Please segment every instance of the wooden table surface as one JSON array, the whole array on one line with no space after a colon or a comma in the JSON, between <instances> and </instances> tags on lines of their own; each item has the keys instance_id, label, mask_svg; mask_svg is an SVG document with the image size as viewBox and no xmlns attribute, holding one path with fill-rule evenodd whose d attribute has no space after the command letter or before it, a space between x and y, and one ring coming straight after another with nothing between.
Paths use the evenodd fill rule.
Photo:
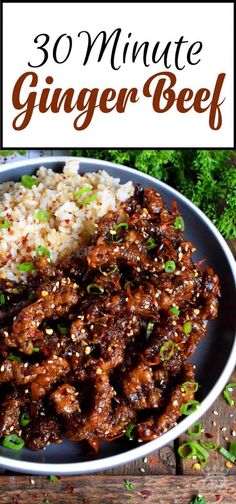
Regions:
<instances>
[{"instance_id":1,"label":"wooden table surface","mask_svg":"<svg viewBox=\"0 0 236 504\"><path fill-rule=\"evenodd\" d=\"M185 435L174 442L143 459L104 472L82 476L61 477L57 482L53 483L45 476L20 475L2 471L0 477L0 504L121 504L125 503L140 504L145 501L149 504L188 504L191 499L199 494L204 495L208 504L236 504L236 465L229 468L226 464L226 460L217 452L211 452L209 461L203 469L198 470L194 467L195 461L181 459L177 453L178 446L190 436ZM221 395L201 420L204 428L204 436L206 441L213 440L218 445L227 447L230 441L236 440L236 407L229 407ZM232 240L228 243L236 256L236 240ZM131 481L133 487L131 491L125 489L125 480ZM236 382L236 371L230 380Z\"/></svg>"}]
</instances>

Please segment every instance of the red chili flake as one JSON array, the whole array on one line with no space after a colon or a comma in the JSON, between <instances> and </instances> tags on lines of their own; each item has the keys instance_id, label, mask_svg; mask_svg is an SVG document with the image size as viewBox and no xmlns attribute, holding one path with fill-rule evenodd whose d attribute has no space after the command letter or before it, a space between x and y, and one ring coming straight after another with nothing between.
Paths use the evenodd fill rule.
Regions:
<instances>
[{"instance_id":1,"label":"red chili flake","mask_svg":"<svg viewBox=\"0 0 236 504\"><path fill-rule=\"evenodd\" d=\"M148 457L148 463L152 465L156 465L157 464L157 460L153 457L152 456Z\"/></svg>"},{"instance_id":2,"label":"red chili flake","mask_svg":"<svg viewBox=\"0 0 236 504\"><path fill-rule=\"evenodd\" d=\"M149 490L144 490L140 492L141 496L146 499L148 499L151 495L152 497L152 492Z\"/></svg>"},{"instance_id":3,"label":"red chili flake","mask_svg":"<svg viewBox=\"0 0 236 504\"><path fill-rule=\"evenodd\" d=\"M205 437L208 439L212 439L214 436L213 435L209 433L205 433Z\"/></svg>"},{"instance_id":4,"label":"red chili flake","mask_svg":"<svg viewBox=\"0 0 236 504\"><path fill-rule=\"evenodd\" d=\"M68 493L73 493L74 492L74 488L71 484L67 484L66 488L67 488Z\"/></svg>"},{"instance_id":5,"label":"red chili flake","mask_svg":"<svg viewBox=\"0 0 236 504\"><path fill-rule=\"evenodd\" d=\"M217 494L216 493L215 498L218 503L220 501L221 503L224 499L224 496L222 495Z\"/></svg>"},{"instance_id":6,"label":"red chili flake","mask_svg":"<svg viewBox=\"0 0 236 504\"><path fill-rule=\"evenodd\" d=\"M65 223L68 224L70 224L70 219L65 219Z\"/></svg>"}]
</instances>

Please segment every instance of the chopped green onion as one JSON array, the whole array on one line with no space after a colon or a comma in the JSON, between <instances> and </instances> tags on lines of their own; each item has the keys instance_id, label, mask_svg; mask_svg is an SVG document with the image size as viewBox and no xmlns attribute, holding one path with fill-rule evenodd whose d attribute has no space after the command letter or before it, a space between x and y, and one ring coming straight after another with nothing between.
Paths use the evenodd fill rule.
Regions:
<instances>
[{"instance_id":1,"label":"chopped green onion","mask_svg":"<svg viewBox=\"0 0 236 504\"><path fill-rule=\"evenodd\" d=\"M35 298L35 296L33 292L29 292L28 296L28 300L34 300Z\"/></svg>"},{"instance_id":2,"label":"chopped green onion","mask_svg":"<svg viewBox=\"0 0 236 504\"><path fill-rule=\"evenodd\" d=\"M49 500L46 498L43 502L43 504L50 504Z\"/></svg>"},{"instance_id":3,"label":"chopped green onion","mask_svg":"<svg viewBox=\"0 0 236 504\"><path fill-rule=\"evenodd\" d=\"M4 294L2 293L0 293L0 305L5 304L6 300L6 298Z\"/></svg>"},{"instance_id":4,"label":"chopped green onion","mask_svg":"<svg viewBox=\"0 0 236 504\"><path fill-rule=\"evenodd\" d=\"M58 481L58 477L54 475L50 475L49 478L51 483L52 482L53 483L57 483Z\"/></svg>"},{"instance_id":5,"label":"chopped green onion","mask_svg":"<svg viewBox=\"0 0 236 504\"><path fill-rule=\"evenodd\" d=\"M205 448L206 449L213 450L214 452L217 448L217 445L213 442L211 441L207 442L203 440L200 440L199 442L201 446Z\"/></svg>"},{"instance_id":6,"label":"chopped green onion","mask_svg":"<svg viewBox=\"0 0 236 504\"><path fill-rule=\"evenodd\" d=\"M31 421L31 417L30 419L28 412L25 412L25 414L24 412L20 418L20 426L23 427L27 426Z\"/></svg>"},{"instance_id":7,"label":"chopped green onion","mask_svg":"<svg viewBox=\"0 0 236 504\"><path fill-rule=\"evenodd\" d=\"M203 432L203 427L201 422L197 422L190 428L189 428L187 432L189 436L197 437L198 436Z\"/></svg>"},{"instance_id":8,"label":"chopped green onion","mask_svg":"<svg viewBox=\"0 0 236 504\"><path fill-rule=\"evenodd\" d=\"M81 206L87 204L88 204L96 200L97 200L98 196L96 192L95 194L93 194L87 198L83 200L79 201L76 201L77 206Z\"/></svg>"},{"instance_id":9,"label":"chopped green onion","mask_svg":"<svg viewBox=\"0 0 236 504\"><path fill-rule=\"evenodd\" d=\"M43 254L44 255L48 258L50 259L51 255L49 250L43 246L41 246L41 245L37 247L36 252L36 257L38 257Z\"/></svg>"},{"instance_id":10,"label":"chopped green onion","mask_svg":"<svg viewBox=\"0 0 236 504\"><path fill-rule=\"evenodd\" d=\"M118 266L116 265L111 265L107 271L105 270L103 270L103 266L99 267L99 271L103 274L105 275L109 275L109 276L118 271Z\"/></svg>"},{"instance_id":11,"label":"chopped green onion","mask_svg":"<svg viewBox=\"0 0 236 504\"><path fill-rule=\"evenodd\" d=\"M92 190L92 186L86 186L82 188L74 193L74 198L76 199L83 194Z\"/></svg>"},{"instance_id":12,"label":"chopped green onion","mask_svg":"<svg viewBox=\"0 0 236 504\"><path fill-rule=\"evenodd\" d=\"M175 229L181 229L179 230L184 231L185 227L183 218L181 217L183 216L178 216L175 218L174 225Z\"/></svg>"},{"instance_id":13,"label":"chopped green onion","mask_svg":"<svg viewBox=\"0 0 236 504\"><path fill-rule=\"evenodd\" d=\"M199 386L198 382L193 382L189 381L182 384L182 386L183 390L186 392L195 392L197 391Z\"/></svg>"},{"instance_id":14,"label":"chopped green onion","mask_svg":"<svg viewBox=\"0 0 236 504\"><path fill-rule=\"evenodd\" d=\"M195 400L190 400L186 403L181 405L180 410L181 414L184 415L188 416L194 412L195 412L197 408L198 408L200 404L199 401Z\"/></svg>"},{"instance_id":15,"label":"chopped green onion","mask_svg":"<svg viewBox=\"0 0 236 504\"><path fill-rule=\"evenodd\" d=\"M178 316L180 314L180 310L175 306L172 306L170 309L171 313L174 315Z\"/></svg>"},{"instance_id":16,"label":"chopped green onion","mask_svg":"<svg viewBox=\"0 0 236 504\"><path fill-rule=\"evenodd\" d=\"M21 358L20 357L15 355L12 353L11 353L7 356L7 360L18 362L21 362Z\"/></svg>"},{"instance_id":17,"label":"chopped green onion","mask_svg":"<svg viewBox=\"0 0 236 504\"><path fill-rule=\"evenodd\" d=\"M87 292L92 295L95 294L103 294L104 292L104 288L97 284L93 283L87 286Z\"/></svg>"},{"instance_id":18,"label":"chopped green onion","mask_svg":"<svg viewBox=\"0 0 236 504\"><path fill-rule=\"evenodd\" d=\"M133 489L133 485L131 481L127 480L126 479L124 483L124 487L127 491L131 491Z\"/></svg>"},{"instance_id":19,"label":"chopped green onion","mask_svg":"<svg viewBox=\"0 0 236 504\"><path fill-rule=\"evenodd\" d=\"M155 241L152 237L149 237L145 243L145 245L147 249L147 250L151 250L157 247L157 243Z\"/></svg>"},{"instance_id":20,"label":"chopped green onion","mask_svg":"<svg viewBox=\"0 0 236 504\"><path fill-rule=\"evenodd\" d=\"M173 342L174 341L169 340L161 346L160 351L160 355L161 359L165 361L169 361L170 359L178 348L178 345Z\"/></svg>"},{"instance_id":21,"label":"chopped green onion","mask_svg":"<svg viewBox=\"0 0 236 504\"><path fill-rule=\"evenodd\" d=\"M234 406L234 401L231 397L231 393L233 388L236 388L236 383L231 383L227 384L223 392L224 397L227 402L229 405L230 406Z\"/></svg>"},{"instance_id":22,"label":"chopped green onion","mask_svg":"<svg viewBox=\"0 0 236 504\"><path fill-rule=\"evenodd\" d=\"M5 448L8 448L13 450L17 450L17 451L22 449L24 445L25 444L23 439L17 435L15 434L10 434L3 439L2 444Z\"/></svg>"},{"instance_id":23,"label":"chopped green onion","mask_svg":"<svg viewBox=\"0 0 236 504\"><path fill-rule=\"evenodd\" d=\"M236 442L234 441L230 443L230 450L229 448L230 453L236 457Z\"/></svg>"},{"instance_id":24,"label":"chopped green onion","mask_svg":"<svg viewBox=\"0 0 236 504\"><path fill-rule=\"evenodd\" d=\"M127 230L129 226L128 223L124 222L122 222L118 224L114 227L115 232L116 231L121 228L123 228Z\"/></svg>"},{"instance_id":25,"label":"chopped green onion","mask_svg":"<svg viewBox=\"0 0 236 504\"><path fill-rule=\"evenodd\" d=\"M235 456L223 447L220 447L219 449L219 453L225 457L226 459L231 460L229 461L233 464L235 464L236 460L236 456Z\"/></svg>"},{"instance_id":26,"label":"chopped green onion","mask_svg":"<svg viewBox=\"0 0 236 504\"><path fill-rule=\"evenodd\" d=\"M39 347L33 347L33 352L37 353L41 350L40 349Z\"/></svg>"},{"instance_id":27,"label":"chopped green onion","mask_svg":"<svg viewBox=\"0 0 236 504\"><path fill-rule=\"evenodd\" d=\"M183 326L183 330L185 334L187 334L191 333L192 329L192 325L191 321L188 321L184 323Z\"/></svg>"},{"instance_id":28,"label":"chopped green onion","mask_svg":"<svg viewBox=\"0 0 236 504\"><path fill-rule=\"evenodd\" d=\"M146 338L148 339L150 336L152 334L155 323L154 321L150 321L147 325L146 330Z\"/></svg>"},{"instance_id":29,"label":"chopped green onion","mask_svg":"<svg viewBox=\"0 0 236 504\"><path fill-rule=\"evenodd\" d=\"M193 440L186 442L179 446L178 450L178 454L179 454L181 458L185 458L190 459L194 457L197 457L201 465L201 466L205 465L209 457L208 453L203 446L200 445L197 441Z\"/></svg>"},{"instance_id":30,"label":"chopped green onion","mask_svg":"<svg viewBox=\"0 0 236 504\"><path fill-rule=\"evenodd\" d=\"M207 504L206 501L205 497L200 495L199 495L193 499L188 503L190 504Z\"/></svg>"},{"instance_id":31,"label":"chopped green onion","mask_svg":"<svg viewBox=\"0 0 236 504\"><path fill-rule=\"evenodd\" d=\"M24 272L28 272L32 271L36 269L35 265L31 262L25 262L18 264L16 267L17 270L20 271Z\"/></svg>"},{"instance_id":32,"label":"chopped green onion","mask_svg":"<svg viewBox=\"0 0 236 504\"><path fill-rule=\"evenodd\" d=\"M10 223L9 222L4 216L0 216L0 229L8 229L10 227Z\"/></svg>"},{"instance_id":33,"label":"chopped green onion","mask_svg":"<svg viewBox=\"0 0 236 504\"><path fill-rule=\"evenodd\" d=\"M60 334L65 335L69 334L69 329L68 327L61 324L57 324L57 329Z\"/></svg>"},{"instance_id":34,"label":"chopped green onion","mask_svg":"<svg viewBox=\"0 0 236 504\"><path fill-rule=\"evenodd\" d=\"M175 262L172 260L167 261L164 265L164 268L166 273L173 273L175 271L176 267Z\"/></svg>"},{"instance_id":35,"label":"chopped green onion","mask_svg":"<svg viewBox=\"0 0 236 504\"><path fill-rule=\"evenodd\" d=\"M131 423L128 427L125 432L125 435L131 442L134 438L133 431L136 426L135 424Z\"/></svg>"},{"instance_id":36,"label":"chopped green onion","mask_svg":"<svg viewBox=\"0 0 236 504\"><path fill-rule=\"evenodd\" d=\"M40 210L36 213L35 218L39 221L44 223L46 222L50 219L50 215L48 211L46 210L42 210L42 209Z\"/></svg>"},{"instance_id":37,"label":"chopped green onion","mask_svg":"<svg viewBox=\"0 0 236 504\"><path fill-rule=\"evenodd\" d=\"M36 178L28 175L23 175L21 178L21 183L25 188L30 189L35 185L38 183Z\"/></svg>"},{"instance_id":38,"label":"chopped green onion","mask_svg":"<svg viewBox=\"0 0 236 504\"><path fill-rule=\"evenodd\" d=\"M179 456L182 458L190 459L195 456L196 456L196 450L194 446L192 441L188 441L179 446L178 451Z\"/></svg>"}]
</instances>

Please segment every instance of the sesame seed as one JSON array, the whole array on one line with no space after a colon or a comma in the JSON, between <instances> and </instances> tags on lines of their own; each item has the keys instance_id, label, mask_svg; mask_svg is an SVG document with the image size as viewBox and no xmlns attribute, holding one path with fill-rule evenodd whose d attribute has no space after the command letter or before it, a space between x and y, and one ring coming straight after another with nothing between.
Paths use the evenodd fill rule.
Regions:
<instances>
[{"instance_id":1,"label":"sesame seed","mask_svg":"<svg viewBox=\"0 0 236 504\"><path fill-rule=\"evenodd\" d=\"M145 469L142 467L141 466L140 471L141 473L145 473Z\"/></svg>"},{"instance_id":2,"label":"sesame seed","mask_svg":"<svg viewBox=\"0 0 236 504\"><path fill-rule=\"evenodd\" d=\"M232 432L232 436L235 437L236 435L236 431L234 429Z\"/></svg>"},{"instance_id":3,"label":"sesame seed","mask_svg":"<svg viewBox=\"0 0 236 504\"><path fill-rule=\"evenodd\" d=\"M85 354L88 355L91 353L91 347L87 346L85 348Z\"/></svg>"},{"instance_id":4,"label":"sesame seed","mask_svg":"<svg viewBox=\"0 0 236 504\"><path fill-rule=\"evenodd\" d=\"M48 328L45 330L46 334L51 335L53 334L53 329L49 328Z\"/></svg>"},{"instance_id":5,"label":"sesame seed","mask_svg":"<svg viewBox=\"0 0 236 504\"><path fill-rule=\"evenodd\" d=\"M102 369L98 367L96 370L96 374L99 375L103 374L102 373Z\"/></svg>"},{"instance_id":6,"label":"sesame seed","mask_svg":"<svg viewBox=\"0 0 236 504\"><path fill-rule=\"evenodd\" d=\"M31 477L30 482L33 486L35 483L35 482Z\"/></svg>"},{"instance_id":7,"label":"sesame seed","mask_svg":"<svg viewBox=\"0 0 236 504\"><path fill-rule=\"evenodd\" d=\"M218 411L214 410L213 413L214 415L218 416L219 415Z\"/></svg>"},{"instance_id":8,"label":"sesame seed","mask_svg":"<svg viewBox=\"0 0 236 504\"><path fill-rule=\"evenodd\" d=\"M11 426L9 430L11 433L14 429L14 426Z\"/></svg>"},{"instance_id":9,"label":"sesame seed","mask_svg":"<svg viewBox=\"0 0 236 504\"><path fill-rule=\"evenodd\" d=\"M48 296L48 292L44 290L42 291L41 292L42 297L47 297Z\"/></svg>"},{"instance_id":10,"label":"sesame seed","mask_svg":"<svg viewBox=\"0 0 236 504\"><path fill-rule=\"evenodd\" d=\"M4 371L5 367L3 364L0 369L2 373Z\"/></svg>"},{"instance_id":11,"label":"sesame seed","mask_svg":"<svg viewBox=\"0 0 236 504\"><path fill-rule=\"evenodd\" d=\"M222 430L220 431L224 432L228 429L225 427L224 427L220 429Z\"/></svg>"},{"instance_id":12,"label":"sesame seed","mask_svg":"<svg viewBox=\"0 0 236 504\"><path fill-rule=\"evenodd\" d=\"M146 464L148 461L147 457L146 456L143 460L143 464L144 462Z\"/></svg>"}]
</instances>

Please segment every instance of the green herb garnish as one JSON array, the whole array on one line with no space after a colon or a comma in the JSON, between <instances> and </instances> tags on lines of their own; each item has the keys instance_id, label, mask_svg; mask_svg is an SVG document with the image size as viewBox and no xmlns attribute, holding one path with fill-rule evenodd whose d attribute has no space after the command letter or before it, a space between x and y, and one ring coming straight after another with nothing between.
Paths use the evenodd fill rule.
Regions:
<instances>
[{"instance_id":1,"label":"green herb garnish","mask_svg":"<svg viewBox=\"0 0 236 504\"><path fill-rule=\"evenodd\" d=\"M0 305L1 305L5 304L6 300L5 294L1 293L0 294Z\"/></svg>"},{"instance_id":2,"label":"green herb garnish","mask_svg":"<svg viewBox=\"0 0 236 504\"><path fill-rule=\"evenodd\" d=\"M189 428L187 432L189 436L196 437L200 435L203 431L203 427L201 422L197 422L190 428Z\"/></svg>"},{"instance_id":3,"label":"green herb garnish","mask_svg":"<svg viewBox=\"0 0 236 504\"><path fill-rule=\"evenodd\" d=\"M10 228L10 224L8 220L3 216L0 216L0 229L8 229Z\"/></svg>"},{"instance_id":4,"label":"green herb garnish","mask_svg":"<svg viewBox=\"0 0 236 504\"><path fill-rule=\"evenodd\" d=\"M92 295L103 294L104 292L104 288L97 284L93 283L87 286L87 292Z\"/></svg>"},{"instance_id":5,"label":"green herb garnish","mask_svg":"<svg viewBox=\"0 0 236 504\"><path fill-rule=\"evenodd\" d=\"M186 321L183 325L183 330L185 334L187 334L191 333L192 329L192 325L191 321Z\"/></svg>"},{"instance_id":6,"label":"green herb garnish","mask_svg":"<svg viewBox=\"0 0 236 504\"><path fill-rule=\"evenodd\" d=\"M21 272L29 272L35 270L36 270L36 266L31 262L24 262L22 263L21 263L17 265L16 264L16 269Z\"/></svg>"},{"instance_id":7,"label":"green herb garnish","mask_svg":"<svg viewBox=\"0 0 236 504\"><path fill-rule=\"evenodd\" d=\"M234 406L234 401L231 397L231 392L232 392L235 387L236 389L236 383L230 383L228 384L227 384L223 392L224 397L227 402L229 405L230 406Z\"/></svg>"},{"instance_id":8,"label":"green herb garnish","mask_svg":"<svg viewBox=\"0 0 236 504\"><path fill-rule=\"evenodd\" d=\"M35 185L37 185L38 182L36 178L28 175L23 175L21 178L21 183L25 188L30 189Z\"/></svg>"},{"instance_id":9,"label":"green herb garnish","mask_svg":"<svg viewBox=\"0 0 236 504\"><path fill-rule=\"evenodd\" d=\"M57 483L58 481L58 477L54 475L50 475L49 478L50 482L53 483Z\"/></svg>"},{"instance_id":10,"label":"green herb garnish","mask_svg":"<svg viewBox=\"0 0 236 504\"><path fill-rule=\"evenodd\" d=\"M125 480L124 483L124 488L128 491L134 490L133 489L133 485L131 481L127 480Z\"/></svg>"},{"instance_id":11,"label":"green herb garnish","mask_svg":"<svg viewBox=\"0 0 236 504\"><path fill-rule=\"evenodd\" d=\"M174 261L172 260L167 261L164 265L164 268L166 273L173 273L175 271L176 267L176 265Z\"/></svg>"},{"instance_id":12,"label":"green herb garnish","mask_svg":"<svg viewBox=\"0 0 236 504\"><path fill-rule=\"evenodd\" d=\"M183 216L178 216L175 218L174 225L175 229L181 229L179 230L184 231L185 227L183 218L181 217Z\"/></svg>"},{"instance_id":13,"label":"green herb garnish","mask_svg":"<svg viewBox=\"0 0 236 504\"><path fill-rule=\"evenodd\" d=\"M57 324L57 329L60 334L65 335L69 334L69 328L66 326L61 324Z\"/></svg>"},{"instance_id":14,"label":"green herb garnish","mask_svg":"<svg viewBox=\"0 0 236 504\"><path fill-rule=\"evenodd\" d=\"M180 313L180 311L177 307L173 306L170 308L171 313L176 316L178 316Z\"/></svg>"},{"instance_id":15,"label":"green herb garnish","mask_svg":"<svg viewBox=\"0 0 236 504\"><path fill-rule=\"evenodd\" d=\"M199 406L200 405L199 401L195 400L190 400L186 403L181 405L180 410L181 414L184 415L188 416L196 411L196 410Z\"/></svg>"},{"instance_id":16,"label":"green herb garnish","mask_svg":"<svg viewBox=\"0 0 236 504\"><path fill-rule=\"evenodd\" d=\"M23 427L27 426L30 422L31 424L31 418L29 416L28 412L24 412L20 418L20 426Z\"/></svg>"},{"instance_id":17,"label":"green herb garnish","mask_svg":"<svg viewBox=\"0 0 236 504\"><path fill-rule=\"evenodd\" d=\"M20 357L15 355L12 353L11 353L7 356L7 360L18 362L21 362L21 358Z\"/></svg>"},{"instance_id":18,"label":"green herb garnish","mask_svg":"<svg viewBox=\"0 0 236 504\"><path fill-rule=\"evenodd\" d=\"M42 210L42 209L40 210L36 213L35 218L40 222L45 223L50 219L50 215L48 211L46 210Z\"/></svg>"},{"instance_id":19,"label":"green herb garnish","mask_svg":"<svg viewBox=\"0 0 236 504\"><path fill-rule=\"evenodd\" d=\"M98 196L97 193L95 193L93 194L87 198L83 200L76 201L77 206L82 206L90 203L97 200Z\"/></svg>"},{"instance_id":20,"label":"green herb garnish","mask_svg":"<svg viewBox=\"0 0 236 504\"><path fill-rule=\"evenodd\" d=\"M45 255L49 260L51 256L51 255L49 250L45 247L40 245L40 246L37 247L36 252L36 257L39 257L41 255Z\"/></svg>"},{"instance_id":21,"label":"green herb garnish","mask_svg":"<svg viewBox=\"0 0 236 504\"><path fill-rule=\"evenodd\" d=\"M85 186L74 193L74 198L76 199L80 196L87 192L89 192L93 189L92 186Z\"/></svg>"},{"instance_id":22,"label":"green herb garnish","mask_svg":"<svg viewBox=\"0 0 236 504\"><path fill-rule=\"evenodd\" d=\"M189 381L182 384L183 391L184 390L186 392L196 392L198 390L199 386L198 382L193 382Z\"/></svg>"},{"instance_id":23,"label":"green herb garnish","mask_svg":"<svg viewBox=\"0 0 236 504\"><path fill-rule=\"evenodd\" d=\"M3 439L2 444L5 448L8 448L17 451L22 449L24 445L25 444L23 439L19 436L15 434L10 434Z\"/></svg>"},{"instance_id":24,"label":"green herb garnish","mask_svg":"<svg viewBox=\"0 0 236 504\"><path fill-rule=\"evenodd\" d=\"M135 429L136 425L136 424L131 423L127 428L125 432L125 436L131 441L134 439L133 430Z\"/></svg>"},{"instance_id":25,"label":"green herb garnish","mask_svg":"<svg viewBox=\"0 0 236 504\"><path fill-rule=\"evenodd\" d=\"M160 355L161 359L165 361L169 361L170 359L176 351L177 349L178 351L178 345L173 342L174 341L169 340L161 346L160 351Z\"/></svg>"},{"instance_id":26,"label":"green herb garnish","mask_svg":"<svg viewBox=\"0 0 236 504\"><path fill-rule=\"evenodd\" d=\"M152 237L149 237L145 243L145 245L148 251L149 251L157 247L157 243L155 241Z\"/></svg>"}]
</instances>

